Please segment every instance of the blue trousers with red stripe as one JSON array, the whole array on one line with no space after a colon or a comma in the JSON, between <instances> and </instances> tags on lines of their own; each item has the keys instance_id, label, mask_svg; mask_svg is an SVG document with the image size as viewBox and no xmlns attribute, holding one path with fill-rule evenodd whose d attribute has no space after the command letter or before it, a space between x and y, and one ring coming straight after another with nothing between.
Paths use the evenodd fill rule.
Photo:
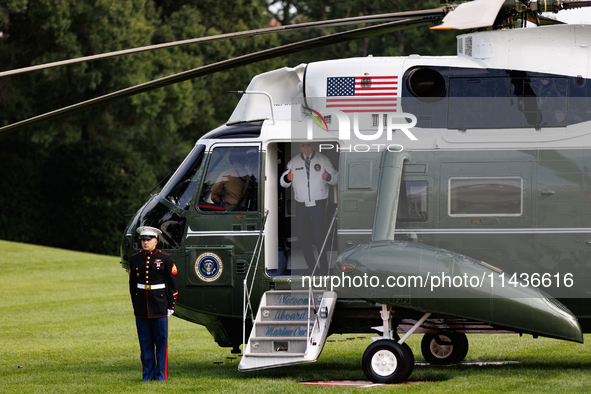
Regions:
<instances>
[{"instance_id":1,"label":"blue trousers with red stripe","mask_svg":"<svg viewBox=\"0 0 591 394\"><path fill-rule=\"evenodd\" d=\"M136 325L140 345L143 381L149 381L154 380L163 381L167 381L168 363L167 347L168 329L168 316L164 316L159 318L140 318L136 317Z\"/></svg>"}]
</instances>

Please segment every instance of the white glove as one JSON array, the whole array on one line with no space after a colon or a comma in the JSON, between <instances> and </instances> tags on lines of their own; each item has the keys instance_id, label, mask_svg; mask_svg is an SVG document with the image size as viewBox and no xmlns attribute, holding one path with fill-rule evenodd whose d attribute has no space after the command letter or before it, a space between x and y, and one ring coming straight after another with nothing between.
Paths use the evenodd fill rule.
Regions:
<instances>
[{"instance_id":1,"label":"white glove","mask_svg":"<svg viewBox=\"0 0 591 394\"><path fill-rule=\"evenodd\" d=\"M174 310L168 309L168 316L171 316L174 312Z\"/></svg>"}]
</instances>

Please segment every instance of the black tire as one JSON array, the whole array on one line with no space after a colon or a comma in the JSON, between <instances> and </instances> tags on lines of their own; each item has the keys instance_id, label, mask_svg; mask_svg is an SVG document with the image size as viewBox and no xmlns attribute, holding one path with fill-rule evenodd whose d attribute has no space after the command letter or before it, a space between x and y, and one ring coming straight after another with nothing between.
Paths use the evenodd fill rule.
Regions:
<instances>
[{"instance_id":1,"label":"black tire","mask_svg":"<svg viewBox=\"0 0 591 394\"><path fill-rule=\"evenodd\" d=\"M425 334L421 342L421 348L422 354L426 361L431 364L446 365L459 363L465 359L469 348L467 336L463 333L449 332L441 332L437 334Z\"/></svg>"},{"instance_id":2,"label":"black tire","mask_svg":"<svg viewBox=\"0 0 591 394\"><path fill-rule=\"evenodd\" d=\"M399 383L404 381L409 377L413 370L414 366L414 356L407 344L401 345L394 341L390 340L379 340L370 345L364 353L362 360L363 370L368 379L375 383Z\"/></svg>"}]
</instances>

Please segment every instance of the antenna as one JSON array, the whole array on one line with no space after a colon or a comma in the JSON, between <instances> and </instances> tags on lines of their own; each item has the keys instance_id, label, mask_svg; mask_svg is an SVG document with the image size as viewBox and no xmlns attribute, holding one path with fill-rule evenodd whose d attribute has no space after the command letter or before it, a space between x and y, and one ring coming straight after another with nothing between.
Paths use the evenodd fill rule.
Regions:
<instances>
[{"instance_id":1,"label":"antenna","mask_svg":"<svg viewBox=\"0 0 591 394\"><path fill-rule=\"evenodd\" d=\"M273 124L275 124L274 105L272 97L269 93L262 91L230 91L227 93L231 93L252 94L261 94L267 96L269 100L271 109L271 114L273 122Z\"/></svg>"}]
</instances>

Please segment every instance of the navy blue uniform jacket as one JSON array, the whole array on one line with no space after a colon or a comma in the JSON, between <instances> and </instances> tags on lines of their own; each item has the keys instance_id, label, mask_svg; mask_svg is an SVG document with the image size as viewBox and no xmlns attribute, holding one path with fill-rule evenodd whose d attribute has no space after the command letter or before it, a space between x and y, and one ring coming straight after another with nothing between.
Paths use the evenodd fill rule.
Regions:
<instances>
[{"instance_id":1,"label":"navy blue uniform jacket","mask_svg":"<svg viewBox=\"0 0 591 394\"><path fill-rule=\"evenodd\" d=\"M141 318L156 318L168 315L168 309L174 310L178 293L178 287L177 268L173 260L172 256L157 249L147 253L142 251L133 255L130 260L129 278L130 292L135 316ZM161 285L166 283L166 287L161 289L150 289L154 285ZM143 285L144 289L138 288L138 284Z\"/></svg>"}]
</instances>

